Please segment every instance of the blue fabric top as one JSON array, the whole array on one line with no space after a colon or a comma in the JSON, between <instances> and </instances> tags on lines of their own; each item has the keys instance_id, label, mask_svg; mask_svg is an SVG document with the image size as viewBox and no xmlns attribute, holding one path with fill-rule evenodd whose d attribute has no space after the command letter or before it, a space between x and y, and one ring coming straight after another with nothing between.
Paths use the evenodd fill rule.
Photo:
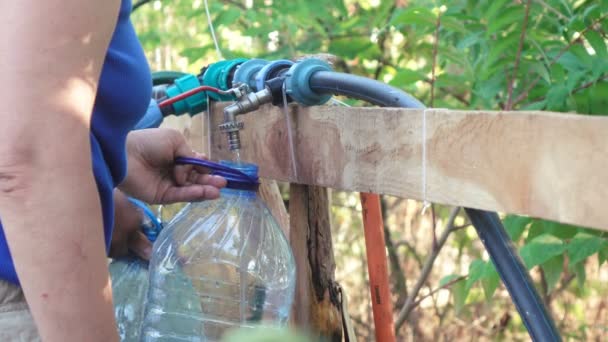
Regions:
<instances>
[{"instance_id":1,"label":"blue fabric top","mask_svg":"<svg viewBox=\"0 0 608 342\"><path fill-rule=\"evenodd\" d=\"M144 114L150 101L152 85L149 66L130 20L131 0L122 0L119 16L106 56L99 80L98 91L93 110L90 135L93 170L98 189L102 207L106 247L109 248L112 232L114 207L112 189L123 180L126 174L126 153L125 146L126 136ZM1 224L0 225L0 278L15 284L19 283Z\"/></svg>"}]
</instances>

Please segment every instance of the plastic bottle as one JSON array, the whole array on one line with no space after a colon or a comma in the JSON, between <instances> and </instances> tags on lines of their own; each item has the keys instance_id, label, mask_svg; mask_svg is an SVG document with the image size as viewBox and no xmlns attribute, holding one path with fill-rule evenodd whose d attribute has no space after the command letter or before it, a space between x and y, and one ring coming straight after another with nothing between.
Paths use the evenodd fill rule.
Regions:
<instances>
[{"instance_id":1,"label":"plastic bottle","mask_svg":"<svg viewBox=\"0 0 608 342\"><path fill-rule=\"evenodd\" d=\"M257 183L257 166L253 164L239 164L223 161L221 165L204 161L201 165L211 168L228 180L227 188L221 190L221 199L189 204L173 219L161 233L154 247L150 268L150 284L145 312L142 337L143 341L177 340L182 341L219 341L225 332L233 328L254 327L259 324L281 326L287 322L293 299L295 284L295 264L290 247L282 231L266 206L256 195ZM185 163L197 163L202 161L194 159L180 160Z\"/></svg>"},{"instance_id":2,"label":"plastic bottle","mask_svg":"<svg viewBox=\"0 0 608 342\"><path fill-rule=\"evenodd\" d=\"M148 262L130 254L129 256L121 258L113 259L109 266L109 271L111 276L115 317L117 324L119 336L122 342L140 342L141 325L143 318L144 300L145 302L149 280L148 273ZM149 240L153 242L162 228L161 223L145 204L134 199L130 199L132 203L139 207L143 212L142 230Z\"/></svg>"}]
</instances>

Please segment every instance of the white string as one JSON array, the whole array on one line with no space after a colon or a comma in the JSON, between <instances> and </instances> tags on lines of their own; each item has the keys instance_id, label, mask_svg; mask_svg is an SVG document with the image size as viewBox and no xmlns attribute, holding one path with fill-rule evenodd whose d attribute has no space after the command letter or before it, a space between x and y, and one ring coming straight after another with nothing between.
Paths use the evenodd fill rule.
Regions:
<instances>
[{"instance_id":1,"label":"white string","mask_svg":"<svg viewBox=\"0 0 608 342\"><path fill-rule=\"evenodd\" d=\"M424 215L427 210L431 205L427 198L427 145L426 147L427 141L427 108L423 109L422 122L422 192L423 206L421 214Z\"/></svg>"},{"instance_id":2,"label":"white string","mask_svg":"<svg viewBox=\"0 0 608 342\"><path fill-rule=\"evenodd\" d=\"M206 112L205 121L204 122L202 117L201 120L202 132L206 129L207 141L207 157L210 161L211 159L211 116L212 104L210 103L210 99L208 95L206 99L208 108ZM205 122L206 120L206 127L205 126Z\"/></svg>"},{"instance_id":3,"label":"white string","mask_svg":"<svg viewBox=\"0 0 608 342\"><path fill-rule=\"evenodd\" d=\"M340 105L346 107L352 107L346 103L339 100L333 97L331 99L332 104L336 105Z\"/></svg>"},{"instance_id":4,"label":"white string","mask_svg":"<svg viewBox=\"0 0 608 342\"><path fill-rule=\"evenodd\" d=\"M292 131L291 119L288 111L288 107L286 91L286 83L284 82L282 87L283 109L285 116L287 128L288 137L290 144L290 154L293 173L294 180L297 180L298 178L297 166L295 158L295 149Z\"/></svg>"},{"instance_id":5,"label":"white string","mask_svg":"<svg viewBox=\"0 0 608 342\"><path fill-rule=\"evenodd\" d=\"M218 41L215 32L212 20L209 9L207 0L204 0L204 4L208 22L208 24L216 50L219 60L223 60L223 56L219 47Z\"/></svg>"}]
</instances>

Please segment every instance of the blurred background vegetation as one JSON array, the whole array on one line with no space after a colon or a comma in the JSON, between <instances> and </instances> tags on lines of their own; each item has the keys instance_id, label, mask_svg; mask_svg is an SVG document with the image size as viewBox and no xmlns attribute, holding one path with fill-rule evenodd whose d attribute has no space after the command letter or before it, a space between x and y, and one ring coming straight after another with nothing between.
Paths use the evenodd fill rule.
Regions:
<instances>
[{"instance_id":1,"label":"blurred background vegetation","mask_svg":"<svg viewBox=\"0 0 608 342\"><path fill-rule=\"evenodd\" d=\"M502 110L533 109L599 115L608 114L608 50L606 44L608 28L608 0L454 0L450 1L404 0L210 0L208 6L224 58L246 57L271 59L292 58L308 54L329 53L336 56L334 69L380 80L406 90L432 107ZM437 205L421 216L421 203L384 196L385 230L396 316L406 302L412 302L411 310L399 332L399 340L528 340L524 327L476 234L464 215L460 212L451 226L446 224L453 209ZM604 232L536 219L508 215L504 222L566 340L604 340L608 333L608 241ZM153 70L174 70L194 72L219 58L210 34L203 0L149 0L134 12L133 19ZM359 199L355 193L332 192L333 235L337 266L336 276L349 297L349 309L359 340L374 340ZM416 283L423 284L417 292Z\"/></svg>"}]
</instances>

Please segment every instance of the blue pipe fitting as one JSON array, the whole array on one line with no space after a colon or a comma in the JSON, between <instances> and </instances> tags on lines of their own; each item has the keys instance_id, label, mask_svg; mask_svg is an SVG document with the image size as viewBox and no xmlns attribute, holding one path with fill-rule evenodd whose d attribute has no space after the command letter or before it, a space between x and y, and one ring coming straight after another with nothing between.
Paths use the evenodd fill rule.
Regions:
<instances>
[{"instance_id":1,"label":"blue pipe fitting","mask_svg":"<svg viewBox=\"0 0 608 342\"><path fill-rule=\"evenodd\" d=\"M185 113L189 113L193 115L203 111L207 109L207 100L205 92L201 92L193 95L183 100L177 102L173 104L175 115L180 115ZM166 94L171 98L202 85L196 76L189 74L187 75L176 79L173 85L167 88Z\"/></svg>"},{"instance_id":2,"label":"blue pipe fitting","mask_svg":"<svg viewBox=\"0 0 608 342\"><path fill-rule=\"evenodd\" d=\"M205 71L202 78L202 82L204 85L214 87L223 90L229 90L232 84L231 77L237 67L248 60L240 57L240 59L227 60L218 62L210 65L208 67ZM230 95L222 95L210 92L209 91L208 96L217 101L227 101L234 100L234 97Z\"/></svg>"},{"instance_id":3,"label":"blue pipe fitting","mask_svg":"<svg viewBox=\"0 0 608 342\"><path fill-rule=\"evenodd\" d=\"M269 63L268 61L260 59L252 59L240 64L234 74L232 82L233 85L239 84L244 84L248 85L250 89L255 90L256 88L256 76L261 69Z\"/></svg>"},{"instance_id":4,"label":"blue pipe fitting","mask_svg":"<svg viewBox=\"0 0 608 342\"><path fill-rule=\"evenodd\" d=\"M275 77L278 71L286 69L290 67L295 63L289 60L276 60L266 65L260 69L256 76L255 81L256 91L262 91L265 87L265 82Z\"/></svg>"},{"instance_id":5,"label":"blue pipe fitting","mask_svg":"<svg viewBox=\"0 0 608 342\"><path fill-rule=\"evenodd\" d=\"M303 105L308 106L322 105L331 99L331 94L318 94L311 89L309 82L312 75L317 72L322 71L333 71L329 64L321 60L312 58L310 59L306 59L293 65L285 75L285 81L286 93L295 101Z\"/></svg>"}]
</instances>

